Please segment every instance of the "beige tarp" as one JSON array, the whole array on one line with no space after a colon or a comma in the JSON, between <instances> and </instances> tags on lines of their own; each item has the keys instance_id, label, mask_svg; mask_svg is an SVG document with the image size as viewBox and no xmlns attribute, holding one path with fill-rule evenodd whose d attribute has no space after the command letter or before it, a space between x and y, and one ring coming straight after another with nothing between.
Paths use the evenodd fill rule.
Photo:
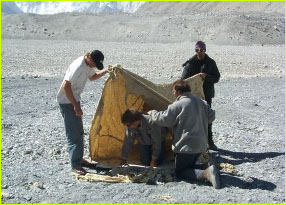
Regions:
<instances>
[{"instance_id":1,"label":"beige tarp","mask_svg":"<svg viewBox=\"0 0 286 205\"><path fill-rule=\"evenodd\" d=\"M110 76L105 83L101 97L92 121L92 125L90 131L90 155L91 159L105 164L118 165L120 159L122 146L125 135L125 127L121 122L121 116L125 110L131 107L135 107L139 110L144 112L153 109L161 111L167 109L168 105L172 103L175 99L172 93L172 81L168 84L155 84L123 68L119 65L115 65L113 66L109 66ZM202 86L203 82L200 77L197 75L190 78L186 79L190 85L193 95L197 96L204 99L203 90ZM139 164L138 142L136 142L128 159L129 163ZM166 150L171 155L171 137L167 136Z\"/></svg>"}]
</instances>

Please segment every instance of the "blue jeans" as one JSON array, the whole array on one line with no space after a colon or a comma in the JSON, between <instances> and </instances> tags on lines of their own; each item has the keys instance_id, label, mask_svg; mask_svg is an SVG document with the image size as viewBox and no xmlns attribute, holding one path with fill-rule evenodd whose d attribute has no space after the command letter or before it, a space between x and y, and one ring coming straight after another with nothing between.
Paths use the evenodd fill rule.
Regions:
<instances>
[{"instance_id":1,"label":"blue jeans","mask_svg":"<svg viewBox=\"0 0 286 205\"><path fill-rule=\"evenodd\" d=\"M80 161L82 160L83 156L84 149L83 140L83 135L84 133L83 128L82 117L80 116L76 116L73 105L71 104L60 104L60 110L64 120L64 122L66 134L68 146L68 150L72 168L75 168L80 166Z\"/></svg>"},{"instance_id":2,"label":"blue jeans","mask_svg":"<svg viewBox=\"0 0 286 205\"><path fill-rule=\"evenodd\" d=\"M146 166L150 166L150 164L152 157L152 146L150 145L141 145L140 143L140 156L141 164ZM161 151L159 156L157 160L157 165L160 165L162 162L164 158L165 150L165 140L163 140L161 144Z\"/></svg>"},{"instance_id":3,"label":"blue jeans","mask_svg":"<svg viewBox=\"0 0 286 205\"><path fill-rule=\"evenodd\" d=\"M187 180L198 179L196 180L201 180L202 178L202 174L204 169L207 168L207 165L203 164L204 165L196 165L196 162L201 154L200 153L196 154L188 154L178 153L176 154L175 155L175 173L176 177Z\"/></svg>"}]
</instances>

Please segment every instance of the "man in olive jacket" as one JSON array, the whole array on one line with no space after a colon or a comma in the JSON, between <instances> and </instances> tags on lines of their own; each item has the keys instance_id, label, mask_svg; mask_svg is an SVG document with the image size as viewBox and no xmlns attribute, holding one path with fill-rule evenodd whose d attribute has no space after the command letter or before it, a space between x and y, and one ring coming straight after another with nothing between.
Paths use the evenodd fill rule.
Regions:
<instances>
[{"instance_id":1,"label":"man in olive jacket","mask_svg":"<svg viewBox=\"0 0 286 205\"><path fill-rule=\"evenodd\" d=\"M206 51L206 46L204 42L200 41L198 41L195 45L195 50L196 54L183 64L184 69L182 74L181 79L186 79L199 73L201 77L204 81L203 87L205 98L205 99L210 107L211 107L212 102L212 98L216 95L215 94L214 84L218 82L220 78L220 73L217 67L216 62L205 53ZM214 143L212 133L212 124L209 124L208 129L208 141L209 149L216 150L217 150L217 148Z\"/></svg>"},{"instance_id":2,"label":"man in olive jacket","mask_svg":"<svg viewBox=\"0 0 286 205\"><path fill-rule=\"evenodd\" d=\"M168 106L168 110L157 112L159 111L152 110L148 112L151 117L151 121L161 126L170 128L173 134L173 138L172 149L175 154L175 175L180 178L189 180L192 179L207 181L211 182L215 188L219 188L219 173L215 166L211 166L203 170L195 166L196 162L200 155L207 150L208 124L214 121L215 117L215 111L211 109L207 103L199 98L194 96L190 92L190 88L188 84L182 80L179 80L173 83L173 94L177 97L175 102Z\"/></svg>"}]
</instances>

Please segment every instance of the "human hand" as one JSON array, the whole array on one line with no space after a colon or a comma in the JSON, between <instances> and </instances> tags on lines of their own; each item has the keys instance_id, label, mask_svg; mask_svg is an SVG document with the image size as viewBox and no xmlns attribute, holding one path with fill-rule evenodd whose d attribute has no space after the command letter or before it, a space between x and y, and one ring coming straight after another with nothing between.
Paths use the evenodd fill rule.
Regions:
<instances>
[{"instance_id":1,"label":"human hand","mask_svg":"<svg viewBox=\"0 0 286 205\"><path fill-rule=\"evenodd\" d=\"M105 68L99 72L103 74L101 75L104 75L108 73L109 71L109 69L108 68Z\"/></svg>"},{"instance_id":2,"label":"human hand","mask_svg":"<svg viewBox=\"0 0 286 205\"><path fill-rule=\"evenodd\" d=\"M206 73L199 73L200 77L204 80L207 75Z\"/></svg>"},{"instance_id":3,"label":"human hand","mask_svg":"<svg viewBox=\"0 0 286 205\"><path fill-rule=\"evenodd\" d=\"M76 116L82 116L83 114L82 110L79 104L78 103L75 107L74 105L74 111L75 109Z\"/></svg>"},{"instance_id":4,"label":"human hand","mask_svg":"<svg viewBox=\"0 0 286 205\"><path fill-rule=\"evenodd\" d=\"M106 68L102 70L105 74L106 73L110 70L107 68Z\"/></svg>"}]
</instances>

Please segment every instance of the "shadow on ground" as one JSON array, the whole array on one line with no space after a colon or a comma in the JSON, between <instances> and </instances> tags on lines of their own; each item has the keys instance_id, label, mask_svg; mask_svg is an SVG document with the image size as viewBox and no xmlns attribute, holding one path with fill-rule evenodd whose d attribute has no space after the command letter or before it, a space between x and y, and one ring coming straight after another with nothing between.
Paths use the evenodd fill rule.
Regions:
<instances>
[{"instance_id":1,"label":"shadow on ground","mask_svg":"<svg viewBox=\"0 0 286 205\"><path fill-rule=\"evenodd\" d=\"M218 162L222 162L229 163L233 165L237 165L245 163L258 162L265 159L269 158L273 158L284 155L285 157L285 152L282 153L276 152L255 153L237 152L222 149L218 149L216 153L213 153L214 156ZM229 157L233 159L226 158L224 157Z\"/></svg>"},{"instance_id":2,"label":"shadow on ground","mask_svg":"<svg viewBox=\"0 0 286 205\"><path fill-rule=\"evenodd\" d=\"M221 183L221 188L230 187L237 187L243 189L250 189L248 190L255 189L266 190L270 191L274 190L277 186L274 184L273 183L258 179L254 177L250 177L246 179L242 179L232 174L226 174L222 173L220 177Z\"/></svg>"},{"instance_id":3,"label":"shadow on ground","mask_svg":"<svg viewBox=\"0 0 286 205\"><path fill-rule=\"evenodd\" d=\"M278 157L284 155L285 157L285 152L282 153L276 152L254 153L236 152L222 149L218 149L217 152L213 152L212 154L218 163L228 163L233 165L237 165L245 163L254 163L269 158L273 158ZM270 182L256 178L257 177L249 177L245 179L243 179L235 174L222 172L220 177L221 181L221 188L228 187L232 187L230 186L237 187L243 189L258 189L271 191L275 189L276 185Z\"/></svg>"}]
</instances>

